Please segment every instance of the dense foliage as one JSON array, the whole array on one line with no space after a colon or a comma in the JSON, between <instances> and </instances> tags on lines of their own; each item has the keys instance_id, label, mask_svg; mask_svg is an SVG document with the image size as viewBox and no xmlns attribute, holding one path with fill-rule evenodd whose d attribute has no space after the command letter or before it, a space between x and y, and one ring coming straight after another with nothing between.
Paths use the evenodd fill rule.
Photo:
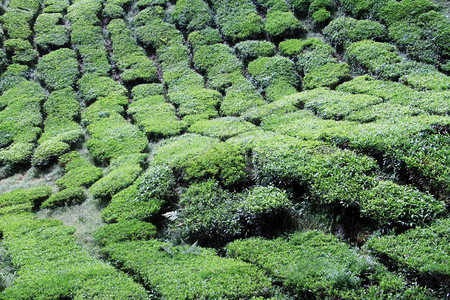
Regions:
<instances>
[{"instance_id":1,"label":"dense foliage","mask_svg":"<svg viewBox=\"0 0 450 300\"><path fill-rule=\"evenodd\" d=\"M444 299L449 297L450 119L450 27L447 2L440 0L11 0L0 2L0 299L278 299Z\"/></svg>"}]
</instances>

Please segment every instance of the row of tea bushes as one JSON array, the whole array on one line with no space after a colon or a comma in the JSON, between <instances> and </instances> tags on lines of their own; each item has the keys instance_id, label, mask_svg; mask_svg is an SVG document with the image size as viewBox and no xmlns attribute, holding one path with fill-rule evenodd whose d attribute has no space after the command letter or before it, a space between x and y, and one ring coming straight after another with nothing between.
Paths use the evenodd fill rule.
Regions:
<instances>
[{"instance_id":1,"label":"row of tea bushes","mask_svg":"<svg viewBox=\"0 0 450 300\"><path fill-rule=\"evenodd\" d=\"M323 140L334 143L340 146L353 148L376 157L386 167L396 172L402 172L402 168L406 167L411 176L405 178L424 188L430 188L437 195L445 195L445 190L448 185L448 180L446 163L441 157L446 157L448 138L445 133L449 121L447 116L433 116L422 114L415 117L413 113L386 119L380 119L371 123L362 124L346 121L325 120L303 111L282 115L275 114L267 117L262 117L263 128L307 140ZM305 93L291 96L291 104L298 106L298 101ZM420 147L430 150L419 152ZM444 133L439 133L442 128ZM422 160L426 157L426 163ZM423 141L418 143L419 139Z\"/></svg>"},{"instance_id":2,"label":"row of tea bushes","mask_svg":"<svg viewBox=\"0 0 450 300\"><path fill-rule=\"evenodd\" d=\"M84 0L75 2L68 8L68 18L71 23L71 41L79 56L81 57L82 65L81 64L83 74L94 74L100 76L108 76L111 69L108 59L108 54L106 48L106 42L102 32L99 16L102 9L101 1L95 0Z\"/></svg>"},{"instance_id":3,"label":"row of tea bushes","mask_svg":"<svg viewBox=\"0 0 450 300\"><path fill-rule=\"evenodd\" d=\"M131 33L122 19L115 19L108 24L107 29L111 37L113 45L113 61L121 72L121 78L125 83L146 82L154 82L158 80L156 68L154 62L147 57L144 50L136 44L136 41L132 38Z\"/></svg>"},{"instance_id":4,"label":"row of tea bushes","mask_svg":"<svg viewBox=\"0 0 450 300\"><path fill-rule=\"evenodd\" d=\"M262 18L259 16L255 6L250 0L245 0L237 2L230 0L220 1L214 0L212 1L216 14L216 19L222 33L226 39L234 43L240 41L259 37L264 31L264 26Z\"/></svg>"},{"instance_id":5,"label":"row of tea bushes","mask_svg":"<svg viewBox=\"0 0 450 300\"><path fill-rule=\"evenodd\" d=\"M448 72L449 60L448 32L449 21L438 12L438 8L436 4L430 0L418 1L405 1L399 2L391 0L372 1L346 0L341 2L345 11L352 16L358 18L374 17L387 25L389 38L398 45L400 49L405 50L411 58L438 66L444 71Z\"/></svg>"},{"instance_id":6,"label":"row of tea bushes","mask_svg":"<svg viewBox=\"0 0 450 300\"><path fill-rule=\"evenodd\" d=\"M28 189L17 189L8 193L4 193L0 195L0 217L4 216L13 215L19 215L23 213L30 212L36 209L44 202L49 198L52 193L52 189L48 186L43 185Z\"/></svg>"},{"instance_id":7,"label":"row of tea bushes","mask_svg":"<svg viewBox=\"0 0 450 300\"><path fill-rule=\"evenodd\" d=\"M84 136L83 130L77 122L79 117L80 105L75 91L70 87L53 92L44 105L44 111L47 117L44 123L44 131L38 141L39 145L33 156L32 163L35 166L44 167L55 161L58 157L67 152L82 141Z\"/></svg>"},{"instance_id":8,"label":"row of tea bushes","mask_svg":"<svg viewBox=\"0 0 450 300\"><path fill-rule=\"evenodd\" d=\"M36 35L35 40L36 45L40 50L44 52L50 49L55 49L68 46L70 41L70 29L62 23L63 21L63 14L59 13L43 13L38 16L35 23L34 27L34 31Z\"/></svg>"},{"instance_id":9,"label":"row of tea bushes","mask_svg":"<svg viewBox=\"0 0 450 300\"><path fill-rule=\"evenodd\" d=\"M32 34L31 26L40 9L41 5L41 0L32 0L28 1L18 0L11 0L5 13L0 17L0 20L8 38L15 39L20 39L27 40L31 38Z\"/></svg>"},{"instance_id":10,"label":"row of tea bushes","mask_svg":"<svg viewBox=\"0 0 450 300\"><path fill-rule=\"evenodd\" d=\"M3 109L0 112L0 129L2 133L0 140L0 164L12 167L22 165L26 165L30 163L35 144L41 132L42 121L41 106L44 102L46 98L44 91L39 84L31 81L24 80L5 92L0 98L0 105Z\"/></svg>"},{"instance_id":11,"label":"row of tea bushes","mask_svg":"<svg viewBox=\"0 0 450 300\"><path fill-rule=\"evenodd\" d=\"M265 271L276 280L278 280L295 295L304 298L330 298L351 299L360 298L369 299L392 298L401 298L428 299L432 298L425 289L410 283L403 278L387 271L385 267L362 252L352 248L340 241L335 236L316 231L297 232L287 237L283 237L272 240L266 240L258 237L233 242L226 246L227 255L256 265Z\"/></svg>"},{"instance_id":12,"label":"row of tea bushes","mask_svg":"<svg viewBox=\"0 0 450 300\"><path fill-rule=\"evenodd\" d=\"M376 236L369 240L365 247L369 249L385 263L394 266L395 269L402 270L410 276L419 280L424 284L440 289L443 297L445 297L446 290L450 285L450 268L448 263L450 251L448 241L450 237L449 230L450 221L448 218L437 220L429 227L417 227L399 235Z\"/></svg>"},{"instance_id":13,"label":"row of tea bushes","mask_svg":"<svg viewBox=\"0 0 450 300\"><path fill-rule=\"evenodd\" d=\"M13 264L17 269L17 277L12 284L2 292L1 297L7 299L52 299L72 297L76 299L110 299L120 297L138 299L147 299L148 295L144 288L133 281L123 273L117 271L111 266L89 256L85 250L77 243L76 238L73 234L76 229L62 225L61 221L49 219L37 219L31 214L22 214L17 216L5 216L0 219L0 228L3 239L3 244L6 248Z\"/></svg>"},{"instance_id":14,"label":"row of tea bushes","mask_svg":"<svg viewBox=\"0 0 450 300\"><path fill-rule=\"evenodd\" d=\"M116 263L120 269L135 274L151 292L154 296L166 299L184 299L203 298L213 299L250 298L254 296L270 296L271 281L261 270L249 264L235 259L219 257L213 249L201 248L197 246L175 246L155 240L146 241L132 241L108 244L103 250L110 260Z\"/></svg>"}]
</instances>

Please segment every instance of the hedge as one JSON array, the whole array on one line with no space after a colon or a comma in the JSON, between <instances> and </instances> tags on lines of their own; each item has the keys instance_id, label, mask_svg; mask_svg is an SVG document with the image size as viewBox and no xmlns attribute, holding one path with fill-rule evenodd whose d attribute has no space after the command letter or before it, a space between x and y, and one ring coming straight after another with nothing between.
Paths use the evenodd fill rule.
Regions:
<instances>
[{"instance_id":1,"label":"hedge","mask_svg":"<svg viewBox=\"0 0 450 300\"><path fill-rule=\"evenodd\" d=\"M261 18L258 14L256 8L252 2L248 0L244 0L237 3L230 0L221 1L213 0L212 2L216 12L217 21L224 36L233 43L244 40L256 38L263 32L263 22Z\"/></svg>"},{"instance_id":2,"label":"hedge","mask_svg":"<svg viewBox=\"0 0 450 300\"><path fill-rule=\"evenodd\" d=\"M99 245L103 246L120 242L128 241L143 240L148 240L156 236L156 228L153 224L136 220L129 220L127 221L122 221L118 223L108 224L97 229L94 233L94 238Z\"/></svg>"},{"instance_id":3,"label":"hedge","mask_svg":"<svg viewBox=\"0 0 450 300\"><path fill-rule=\"evenodd\" d=\"M328 63L320 68L314 69L305 76L303 80L303 88L307 90L322 87L327 87L332 89L341 83L351 78L351 72L349 66L345 63Z\"/></svg>"},{"instance_id":4,"label":"hedge","mask_svg":"<svg viewBox=\"0 0 450 300\"><path fill-rule=\"evenodd\" d=\"M197 122L190 126L188 131L191 133L195 133L216 138L220 138L221 140L225 140L235 135L245 132L255 130L256 128L253 124L243 121L238 118L230 117L223 117L210 120L202 120Z\"/></svg>"},{"instance_id":5,"label":"hedge","mask_svg":"<svg viewBox=\"0 0 450 300\"><path fill-rule=\"evenodd\" d=\"M335 236L317 231L308 231L304 232L298 232L285 238L280 238L272 240L267 240L260 238L253 238L235 241L227 246L227 255L236 258L250 262L265 270L270 275L276 278L290 291L299 297L324 298L330 297L349 298L368 298L372 299L409 296L426 299L427 295L423 289L411 284L404 279L389 272L379 263L340 241Z\"/></svg>"},{"instance_id":6,"label":"hedge","mask_svg":"<svg viewBox=\"0 0 450 300\"><path fill-rule=\"evenodd\" d=\"M162 138L176 135L185 130L187 126L185 122L178 119L175 112L175 107L171 104L165 102L165 98L162 96L150 96L152 97L143 98L133 102L129 107L128 112L135 121L137 126L145 133L149 139Z\"/></svg>"},{"instance_id":7,"label":"hedge","mask_svg":"<svg viewBox=\"0 0 450 300\"><path fill-rule=\"evenodd\" d=\"M37 46L41 49L45 51L51 48L59 48L68 45L69 41L69 28L64 25L59 24L62 22L63 15L59 13L49 14L45 13L39 15L34 26L34 30L36 34L35 42Z\"/></svg>"},{"instance_id":8,"label":"hedge","mask_svg":"<svg viewBox=\"0 0 450 300\"><path fill-rule=\"evenodd\" d=\"M396 47L390 44L386 43L382 43L371 40L365 40L357 42L350 44L346 51L346 55L349 63L356 68L360 68L364 70L368 70L370 72L374 72L380 67L386 64L400 62L401 58L398 53Z\"/></svg>"},{"instance_id":9,"label":"hedge","mask_svg":"<svg viewBox=\"0 0 450 300\"><path fill-rule=\"evenodd\" d=\"M25 64L29 65L36 61L38 57L38 52L35 50L33 48L29 41L20 39L7 39L4 44L6 50L6 54L10 57L13 63L18 63Z\"/></svg>"},{"instance_id":10,"label":"hedge","mask_svg":"<svg viewBox=\"0 0 450 300\"><path fill-rule=\"evenodd\" d=\"M148 220L154 215L159 212L164 202L161 198L148 198L144 200L138 200L139 192L139 187L136 183L119 192L113 196L109 204L102 212L102 218L106 223L121 222L128 220Z\"/></svg>"},{"instance_id":11,"label":"hedge","mask_svg":"<svg viewBox=\"0 0 450 300\"><path fill-rule=\"evenodd\" d=\"M50 197L52 193L52 190L49 186L43 185L27 189L17 189L11 192L0 194L0 216L12 214L15 212L20 214L22 212L30 212L34 209L38 208L46 199Z\"/></svg>"},{"instance_id":12,"label":"hedge","mask_svg":"<svg viewBox=\"0 0 450 300\"><path fill-rule=\"evenodd\" d=\"M420 279L423 283L436 288L440 288L443 296L450 283L448 279L450 272L448 263L450 250L447 242L449 237L448 227L450 219L446 219L439 219L429 226L415 228L398 235L375 236L367 242L365 247L370 250L384 262L392 266L396 269L401 269L409 275Z\"/></svg>"},{"instance_id":13,"label":"hedge","mask_svg":"<svg viewBox=\"0 0 450 300\"><path fill-rule=\"evenodd\" d=\"M168 139L164 141L161 145L154 153L154 163L158 165L165 165L170 167L175 170L177 174L181 174L180 179L185 180L194 180L214 177L221 180L224 185L231 185L236 184L244 180L246 175L245 168L245 159L243 150L238 147L226 144L215 138L205 137L194 134L186 134L181 136Z\"/></svg>"},{"instance_id":14,"label":"hedge","mask_svg":"<svg viewBox=\"0 0 450 300\"><path fill-rule=\"evenodd\" d=\"M61 221L49 219L38 220L28 214L23 216L3 218L0 223L4 238L4 243L13 260L13 264L18 268L17 277L13 284L2 292L2 297L12 299L51 299L61 297L72 297L81 299L88 298L109 298L122 297L138 299L146 299L148 296L144 288L124 274L119 272L109 265L90 257L77 242L76 238L73 234L76 229L62 225Z\"/></svg>"},{"instance_id":15,"label":"hedge","mask_svg":"<svg viewBox=\"0 0 450 300\"><path fill-rule=\"evenodd\" d=\"M207 28L200 30L191 32L188 37L189 44L195 49L196 49L201 46L210 45L212 45L223 42L222 41L219 30L208 27Z\"/></svg>"},{"instance_id":16,"label":"hedge","mask_svg":"<svg viewBox=\"0 0 450 300\"><path fill-rule=\"evenodd\" d=\"M108 24L107 28L111 36L111 39L113 43L113 58L116 62L118 67L122 72L121 77L125 82L154 82L158 80L156 67L154 62L147 57L144 50L137 45L125 23L123 19L115 19Z\"/></svg>"},{"instance_id":17,"label":"hedge","mask_svg":"<svg viewBox=\"0 0 450 300\"><path fill-rule=\"evenodd\" d=\"M36 69L38 78L43 81L48 88L52 90L58 90L64 88L73 86L75 83L79 74L78 64L76 52L70 49L64 48L52 52L42 57L39 61Z\"/></svg>"},{"instance_id":18,"label":"hedge","mask_svg":"<svg viewBox=\"0 0 450 300\"><path fill-rule=\"evenodd\" d=\"M84 188L79 187L74 187L72 188L64 189L50 196L47 200L42 203L41 208L54 208L63 206L79 204L86 200L86 196Z\"/></svg>"},{"instance_id":19,"label":"hedge","mask_svg":"<svg viewBox=\"0 0 450 300\"><path fill-rule=\"evenodd\" d=\"M233 259L219 257L213 249L207 249L194 246L174 246L154 240L148 241L137 241L111 244L103 249L111 261L118 261L124 270L135 272L139 269L139 279L155 293L166 299L201 298L249 298L253 296L267 294L271 284L269 279L262 272L252 265Z\"/></svg>"},{"instance_id":20,"label":"hedge","mask_svg":"<svg viewBox=\"0 0 450 300\"><path fill-rule=\"evenodd\" d=\"M173 219L175 227L192 240L204 244L222 245L228 241L244 236L263 235L269 236L284 229L286 224L282 223L283 217L288 219L287 212L292 205L284 191L274 187L254 187L241 193L232 193L221 188L218 182L214 180L208 180L197 184L193 184L181 195L179 203L180 207Z\"/></svg>"},{"instance_id":21,"label":"hedge","mask_svg":"<svg viewBox=\"0 0 450 300\"><path fill-rule=\"evenodd\" d=\"M201 0L187 1L189 0L178 0L172 13L172 18L173 22L181 28L186 29L189 31L204 29L204 28L213 24L213 16L212 12L207 3Z\"/></svg>"},{"instance_id":22,"label":"hedge","mask_svg":"<svg viewBox=\"0 0 450 300\"><path fill-rule=\"evenodd\" d=\"M262 56L271 56L275 55L276 48L274 44L270 42L266 41L259 41L253 40L255 41L249 40L251 41L244 41L236 44L234 48L236 52L238 57L245 61L249 61L258 58Z\"/></svg>"},{"instance_id":23,"label":"hedge","mask_svg":"<svg viewBox=\"0 0 450 300\"><path fill-rule=\"evenodd\" d=\"M327 40L335 47L342 50L350 44L354 42L365 40L369 40L384 41L386 38L386 28L376 21L364 20L358 20L348 17L342 17L333 20L324 28L323 32Z\"/></svg>"}]
</instances>

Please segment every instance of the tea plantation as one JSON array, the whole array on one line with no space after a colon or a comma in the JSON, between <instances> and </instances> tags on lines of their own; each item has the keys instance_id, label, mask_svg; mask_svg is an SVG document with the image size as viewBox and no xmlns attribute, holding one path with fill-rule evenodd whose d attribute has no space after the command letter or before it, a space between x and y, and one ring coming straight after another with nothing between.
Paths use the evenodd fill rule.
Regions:
<instances>
[{"instance_id":1,"label":"tea plantation","mask_svg":"<svg viewBox=\"0 0 450 300\"><path fill-rule=\"evenodd\" d=\"M450 287L450 4L441 0L1 0L0 5L0 300L118 299L280 299L449 299Z\"/></svg>"}]
</instances>

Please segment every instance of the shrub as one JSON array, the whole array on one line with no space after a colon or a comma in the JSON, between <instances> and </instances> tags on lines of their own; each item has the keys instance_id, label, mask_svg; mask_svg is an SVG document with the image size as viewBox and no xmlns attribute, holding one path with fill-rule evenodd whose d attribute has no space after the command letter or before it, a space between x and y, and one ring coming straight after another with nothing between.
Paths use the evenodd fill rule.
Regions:
<instances>
[{"instance_id":1,"label":"shrub","mask_svg":"<svg viewBox=\"0 0 450 300\"><path fill-rule=\"evenodd\" d=\"M419 277L423 283L436 287L440 286L444 289L449 286L448 278L450 271L448 264L450 250L447 241L449 237L448 233L449 219L436 220L433 224L427 227L418 227L396 236L392 235L380 237L375 237L367 242L366 247L371 250L385 262L398 268L407 271L410 275Z\"/></svg>"},{"instance_id":2,"label":"shrub","mask_svg":"<svg viewBox=\"0 0 450 300\"><path fill-rule=\"evenodd\" d=\"M37 74L39 79L43 80L48 87L53 90L56 90L72 86L74 85L79 74L76 52L70 49L66 48L54 51L42 57L37 66Z\"/></svg>"},{"instance_id":3,"label":"shrub","mask_svg":"<svg viewBox=\"0 0 450 300\"><path fill-rule=\"evenodd\" d=\"M321 8L312 13L312 18L314 21L316 23L321 25L324 24L331 19L331 13L327 10L323 8Z\"/></svg>"},{"instance_id":4,"label":"shrub","mask_svg":"<svg viewBox=\"0 0 450 300\"><path fill-rule=\"evenodd\" d=\"M221 73L230 73L241 68L241 63L232 53L232 49L224 44L216 44L208 46L202 46L198 48L195 52L194 56L195 66L200 72L204 72L210 75Z\"/></svg>"},{"instance_id":5,"label":"shrub","mask_svg":"<svg viewBox=\"0 0 450 300\"><path fill-rule=\"evenodd\" d=\"M381 104L374 105L355 111L351 112L345 119L352 121L356 121L364 123L368 122L372 122L381 119L391 119L397 117L403 117L420 115L425 113L423 110L416 108L399 104L389 103L379 103Z\"/></svg>"},{"instance_id":6,"label":"shrub","mask_svg":"<svg viewBox=\"0 0 450 300\"><path fill-rule=\"evenodd\" d=\"M265 92L266 100L270 102L272 102L282 98L289 95L294 94L298 92L296 88L295 87L290 85L286 85L283 81L281 81L273 83L266 88Z\"/></svg>"},{"instance_id":7,"label":"shrub","mask_svg":"<svg viewBox=\"0 0 450 300\"><path fill-rule=\"evenodd\" d=\"M248 70L249 73L261 87L265 88L273 83L283 82L287 85L290 85L296 87L299 83L299 79L295 67L294 63L290 60L283 57L277 56L275 57L261 57L256 60L249 63Z\"/></svg>"},{"instance_id":8,"label":"shrub","mask_svg":"<svg viewBox=\"0 0 450 300\"><path fill-rule=\"evenodd\" d=\"M40 14L37 18L34 26L34 30L36 34L35 42L37 46L45 51L51 48L59 48L65 46L69 43L69 29L64 25L58 25L61 23L63 16L59 13L51 14L43 13L45 14Z\"/></svg>"},{"instance_id":9,"label":"shrub","mask_svg":"<svg viewBox=\"0 0 450 300\"><path fill-rule=\"evenodd\" d=\"M30 38L32 34L31 27L30 29L30 24L34 16L32 12L15 8L9 7L8 9L0 18L4 30L8 37L12 39L22 39L26 40Z\"/></svg>"},{"instance_id":10,"label":"shrub","mask_svg":"<svg viewBox=\"0 0 450 300\"><path fill-rule=\"evenodd\" d=\"M175 186L176 182L175 177L173 171L170 167L164 166L157 166L151 166L136 182L138 188L138 192L135 198L139 201L148 201L153 198L166 199L170 198L174 193Z\"/></svg>"},{"instance_id":11,"label":"shrub","mask_svg":"<svg viewBox=\"0 0 450 300\"><path fill-rule=\"evenodd\" d=\"M133 21L135 26L143 26L151 23L156 20L163 20L165 15L163 6L150 6L140 11L135 17Z\"/></svg>"},{"instance_id":12,"label":"shrub","mask_svg":"<svg viewBox=\"0 0 450 300\"><path fill-rule=\"evenodd\" d=\"M136 101L145 98L154 96L163 95L164 93L164 86L161 84L153 83L155 84L141 84L134 87L133 86L132 93L134 101Z\"/></svg>"},{"instance_id":13,"label":"shrub","mask_svg":"<svg viewBox=\"0 0 450 300\"><path fill-rule=\"evenodd\" d=\"M169 97L172 103L179 106L178 113L180 116L184 117L184 121L191 124L186 116L195 116L197 115L201 117L201 119L206 119L210 117L214 117L218 115L216 108L220 102L221 98L221 94L219 92L209 89L200 88L198 89L193 89L181 91L173 93L169 93Z\"/></svg>"},{"instance_id":14,"label":"shrub","mask_svg":"<svg viewBox=\"0 0 450 300\"><path fill-rule=\"evenodd\" d=\"M124 9L120 6L116 4L110 3L106 3L102 11L102 15L104 18L115 19L121 18L125 16L126 14Z\"/></svg>"},{"instance_id":15,"label":"shrub","mask_svg":"<svg viewBox=\"0 0 450 300\"><path fill-rule=\"evenodd\" d=\"M305 30L300 21L296 19L292 12L288 11L284 11L274 10L270 9L268 12L266 17L265 30L273 39L280 40L286 38L298 36L301 32Z\"/></svg>"},{"instance_id":16,"label":"shrub","mask_svg":"<svg viewBox=\"0 0 450 300\"><path fill-rule=\"evenodd\" d=\"M86 195L84 189L80 187L74 187L72 188L64 189L50 196L47 200L42 203L41 208L54 208L62 206L70 205L79 204L86 200Z\"/></svg>"},{"instance_id":17,"label":"shrub","mask_svg":"<svg viewBox=\"0 0 450 300\"><path fill-rule=\"evenodd\" d=\"M142 48L138 47L131 35L131 31L126 26L124 20L120 19L115 19L110 22L107 28L111 36L111 39L113 43L113 47L114 59L116 60L118 68L122 71L121 78L126 82L137 82L141 81L148 82L153 82L158 80L156 67L154 62L148 58Z\"/></svg>"},{"instance_id":18,"label":"shrub","mask_svg":"<svg viewBox=\"0 0 450 300\"><path fill-rule=\"evenodd\" d=\"M37 166L44 166L49 164L52 160L56 160L59 156L69 151L70 151L70 146L66 143L61 141L55 140L47 140L42 143L36 150L33 156L32 165Z\"/></svg>"},{"instance_id":19,"label":"shrub","mask_svg":"<svg viewBox=\"0 0 450 300\"><path fill-rule=\"evenodd\" d=\"M247 61L255 59L262 56L274 56L276 48L274 44L270 42L266 41L244 41L236 44L234 48L237 54L242 60Z\"/></svg>"},{"instance_id":20,"label":"shrub","mask_svg":"<svg viewBox=\"0 0 450 300\"><path fill-rule=\"evenodd\" d=\"M297 62L296 62L298 70L304 74L306 74L316 69L324 66L330 63L338 63L338 60L332 55L335 53L333 48L322 41L318 40L319 41L311 41L311 44L306 46L301 54L297 56Z\"/></svg>"},{"instance_id":21,"label":"shrub","mask_svg":"<svg viewBox=\"0 0 450 300\"><path fill-rule=\"evenodd\" d=\"M329 63L321 67L313 70L304 77L303 82L303 88L307 90L316 88L321 87L325 87L334 88L341 83L351 78L351 73L347 63Z\"/></svg>"},{"instance_id":22,"label":"shrub","mask_svg":"<svg viewBox=\"0 0 450 300\"><path fill-rule=\"evenodd\" d=\"M220 107L220 111L223 115L228 116L238 116L248 109L262 105L266 103L261 95L251 83L246 80L242 75L241 79L225 90L226 94L222 102Z\"/></svg>"},{"instance_id":23,"label":"shrub","mask_svg":"<svg viewBox=\"0 0 450 300\"><path fill-rule=\"evenodd\" d=\"M30 164L33 153L34 145L35 144L23 142L15 142L7 147L0 150L0 165L14 166Z\"/></svg>"},{"instance_id":24,"label":"shrub","mask_svg":"<svg viewBox=\"0 0 450 300\"><path fill-rule=\"evenodd\" d=\"M142 43L147 47L151 47L155 49L177 42L180 43L183 41L183 37L180 31L177 30L173 24L166 23L161 20L156 20L143 26L141 26L136 28L136 33L138 40Z\"/></svg>"},{"instance_id":25,"label":"shrub","mask_svg":"<svg viewBox=\"0 0 450 300\"><path fill-rule=\"evenodd\" d=\"M68 170L66 170L66 174L61 178L56 181L56 184L61 187L66 188L76 187L83 186L89 186L95 182L102 177L102 169L91 165L84 166Z\"/></svg>"},{"instance_id":26,"label":"shrub","mask_svg":"<svg viewBox=\"0 0 450 300\"><path fill-rule=\"evenodd\" d=\"M85 75L78 81L79 89L83 98L89 103L101 97L114 96L124 96L128 93L125 87L111 78L107 77L99 77L94 75L88 74L90 75Z\"/></svg>"},{"instance_id":27,"label":"shrub","mask_svg":"<svg viewBox=\"0 0 450 300\"><path fill-rule=\"evenodd\" d=\"M311 110L323 118L332 119L330 118L340 119L346 116L352 112L357 111L375 104L378 104L382 102L381 98L373 96L361 94L348 94L340 92L331 91L327 89L316 89L311 91L298 94L298 100L303 102L306 108Z\"/></svg>"},{"instance_id":28,"label":"shrub","mask_svg":"<svg viewBox=\"0 0 450 300\"><path fill-rule=\"evenodd\" d=\"M386 64L394 63L402 61L397 51L396 47L390 44L377 42L370 40L364 40L362 41L356 42L348 46L346 54L349 62L352 66L356 67L361 68L370 72L374 72L380 67Z\"/></svg>"},{"instance_id":29,"label":"shrub","mask_svg":"<svg viewBox=\"0 0 450 300\"><path fill-rule=\"evenodd\" d=\"M11 192L7 193L0 194L0 206L2 208L15 206L21 204L28 204L31 209L38 208L42 202L46 200L52 194L52 190L49 186L43 185L27 189L17 189Z\"/></svg>"},{"instance_id":30,"label":"shrub","mask_svg":"<svg viewBox=\"0 0 450 300\"><path fill-rule=\"evenodd\" d=\"M365 196L361 202L361 214L376 220L382 225L391 225L395 224L412 227L434 219L440 214L444 212L445 203L434 199L431 195L420 192L414 188L401 186L389 181L380 181L375 187L365 192Z\"/></svg>"},{"instance_id":31,"label":"shrub","mask_svg":"<svg viewBox=\"0 0 450 300\"><path fill-rule=\"evenodd\" d=\"M20 39L8 39L5 44L6 53L10 56L13 63L31 64L33 62L37 60L38 56L38 52L35 50L33 48L29 41Z\"/></svg>"},{"instance_id":32,"label":"shrub","mask_svg":"<svg viewBox=\"0 0 450 300\"><path fill-rule=\"evenodd\" d=\"M140 195L138 184L134 184L129 187L119 192L113 196L109 204L102 212L102 218L106 223L121 222L128 220L147 220L154 215L159 212L164 202L161 198L145 198L145 200L140 200L136 198Z\"/></svg>"},{"instance_id":33,"label":"shrub","mask_svg":"<svg viewBox=\"0 0 450 300\"><path fill-rule=\"evenodd\" d=\"M135 241L127 243L120 243L112 244L103 249L108 256L110 260L120 262L124 270L141 270L138 277L165 299L193 298L197 297L214 299L235 297L250 298L254 295L264 294L270 286L270 280L254 266L237 260L219 257L213 249L207 249L194 246L174 246L154 240L148 241ZM153 276L157 270L165 270L158 276ZM137 256L137 249L141 253Z\"/></svg>"},{"instance_id":34,"label":"shrub","mask_svg":"<svg viewBox=\"0 0 450 300\"><path fill-rule=\"evenodd\" d=\"M153 224L140 221L136 220L129 220L127 221L122 221L118 223L108 224L96 230L94 234L94 238L99 246L104 246L110 244L126 241L144 240L148 240L156 236L156 228Z\"/></svg>"},{"instance_id":35,"label":"shrub","mask_svg":"<svg viewBox=\"0 0 450 300\"><path fill-rule=\"evenodd\" d=\"M408 0L400 2L389 0L383 3L377 10L376 16L383 21L388 25L390 25L401 20L410 18L414 18L421 14L437 9L436 5L432 1L428 0Z\"/></svg>"},{"instance_id":36,"label":"shrub","mask_svg":"<svg viewBox=\"0 0 450 300\"><path fill-rule=\"evenodd\" d=\"M49 299L61 297L71 297L79 299L93 297L101 299L110 299L121 297L139 299L144 299L148 297L144 288L122 273L120 273L111 266L93 258L82 248L73 234L76 229L62 225L61 221L46 219L36 220L29 214L16 217L10 217L1 220L1 228L4 235L4 241L8 246L9 252L14 261L14 265L20 270L17 280L2 293L3 297L13 299L25 298L32 299Z\"/></svg>"},{"instance_id":37,"label":"shrub","mask_svg":"<svg viewBox=\"0 0 450 300\"><path fill-rule=\"evenodd\" d=\"M387 282L383 282L378 278L386 276L394 277L395 275L387 272L380 264L338 240L335 236L316 231L307 231L305 232L298 232L286 238L280 238L272 240L266 240L259 238L253 238L235 241L227 246L227 252L229 256L252 262L283 282L286 287L297 295L304 297L347 297L351 290L362 291L380 286L386 294L401 296L407 288L408 283L400 277L396 277L397 286ZM366 276L373 279L368 285L363 284Z\"/></svg>"},{"instance_id":38,"label":"shrub","mask_svg":"<svg viewBox=\"0 0 450 300\"><path fill-rule=\"evenodd\" d=\"M67 10L70 5L70 4L69 0L44 0L43 2L45 7L43 10L44 13L61 13L67 11Z\"/></svg>"},{"instance_id":39,"label":"shrub","mask_svg":"<svg viewBox=\"0 0 450 300\"><path fill-rule=\"evenodd\" d=\"M213 4L216 11L216 17L219 25L224 36L233 43L244 40L257 38L263 31L263 22L261 18L258 14L256 8L252 2L248 0L244 0L237 3L230 0L223 1L213 0Z\"/></svg>"},{"instance_id":40,"label":"shrub","mask_svg":"<svg viewBox=\"0 0 450 300\"><path fill-rule=\"evenodd\" d=\"M172 19L179 27L184 28L190 31L196 30L203 29L213 23L213 16L212 12L207 3L206 3L201 0L188 1L186 0L180 0L176 2L174 10L172 14Z\"/></svg>"},{"instance_id":41,"label":"shrub","mask_svg":"<svg viewBox=\"0 0 450 300\"><path fill-rule=\"evenodd\" d=\"M181 136L172 138L164 141L161 146L154 154L155 156L154 163L168 166L176 170L183 180L191 180L215 177L220 180L226 185L233 185L245 179L245 161L244 154L240 148L221 142L217 139L191 134L186 134Z\"/></svg>"},{"instance_id":42,"label":"shrub","mask_svg":"<svg viewBox=\"0 0 450 300\"><path fill-rule=\"evenodd\" d=\"M24 65L18 64L12 64L7 67L6 71L3 72L0 78L0 91L3 92L26 80L29 72L29 67Z\"/></svg>"},{"instance_id":43,"label":"shrub","mask_svg":"<svg viewBox=\"0 0 450 300\"><path fill-rule=\"evenodd\" d=\"M143 169L138 165L126 165L122 167L112 171L96 182L89 188L90 193L95 197L100 198L109 198L121 190L127 187L133 183L139 175Z\"/></svg>"},{"instance_id":44,"label":"shrub","mask_svg":"<svg viewBox=\"0 0 450 300\"><path fill-rule=\"evenodd\" d=\"M327 40L335 47L342 49L354 42L368 39L371 40L383 41L386 37L386 28L378 22L367 20L358 20L348 17L341 17L330 22L327 27L324 28L323 32Z\"/></svg>"},{"instance_id":45,"label":"shrub","mask_svg":"<svg viewBox=\"0 0 450 300\"><path fill-rule=\"evenodd\" d=\"M375 11L375 5L380 1L378 0L341 0L341 5L343 9L353 17L359 19L368 17L373 15Z\"/></svg>"},{"instance_id":46,"label":"shrub","mask_svg":"<svg viewBox=\"0 0 450 300\"><path fill-rule=\"evenodd\" d=\"M99 25L100 21L99 17L102 9L102 2L95 0L86 0L84 1L78 1L74 3L68 8L68 12L67 17L71 24Z\"/></svg>"},{"instance_id":47,"label":"shrub","mask_svg":"<svg viewBox=\"0 0 450 300\"><path fill-rule=\"evenodd\" d=\"M235 135L248 131L255 130L256 128L253 124L243 121L237 118L229 117L222 118L218 118L210 120L202 120L197 122L190 126L189 131L191 133L195 133L217 138L224 140L229 138Z\"/></svg>"},{"instance_id":48,"label":"shrub","mask_svg":"<svg viewBox=\"0 0 450 300\"><path fill-rule=\"evenodd\" d=\"M187 126L185 122L179 120L176 115L174 106L169 103L165 103L165 100L163 96L154 96L152 97L144 98L133 102L128 109L128 113L131 114L136 123L142 131L146 133L149 139L158 138L162 138L176 135L185 130ZM156 97L158 100L155 104Z\"/></svg>"},{"instance_id":49,"label":"shrub","mask_svg":"<svg viewBox=\"0 0 450 300\"><path fill-rule=\"evenodd\" d=\"M273 187L255 187L251 190L240 194L232 193L222 189L217 181L213 180L209 180L200 183L191 185L186 192L182 194L179 203L181 208L176 215L175 220L176 224L182 223L182 230L186 232L191 239L196 240L203 244L213 241L215 245L220 245L237 237L264 234L269 235L277 230L282 229L283 225L276 221L290 207L290 203L284 191L278 189Z\"/></svg>"},{"instance_id":50,"label":"shrub","mask_svg":"<svg viewBox=\"0 0 450 300\"><path fill-rule=\"evenodd\" d=\"M201 30L195 31L190 33L188 37L189 44L195 49L196 49L201 46L217 44L222 42L222 40L219 30L208 27L206 28Z\"/></svg>"}]
</instances>

